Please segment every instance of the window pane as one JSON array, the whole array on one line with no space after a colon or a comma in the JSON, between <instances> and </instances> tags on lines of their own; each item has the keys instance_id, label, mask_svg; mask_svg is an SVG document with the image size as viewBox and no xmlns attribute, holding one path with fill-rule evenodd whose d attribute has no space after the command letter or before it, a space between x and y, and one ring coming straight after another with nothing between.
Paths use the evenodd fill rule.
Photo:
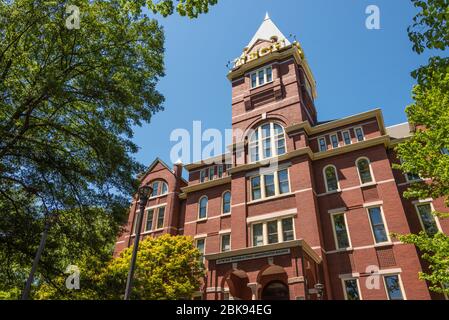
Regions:
<instances>
[{"instance_id":1,"label":"window pane","mask_svg":"<svg viewBox=\"0 0 449 320\"><path fill-rule=\"evenodd\" d=\"M285 149L285 142L284 135L281 135L276 138L276 147L277 155L281 155L285 154L286 150Z\"/></svg>"},{"instance_id":2,"label":"window pane","mask_svg":"<svg viewBox=\"0 0 449 320\"><path fill-rule=\"evenodd\" d=\"M153 190L152 191L151 197L154 197L158 195L158 192L159 182L154 182L152 185Z\"/></svg>"},{"instance_id":3,"label":"window pane","mask_svg":"<svg viewBox=\"0 0 449 320\"><path fill-rule=\"evenodd\" d=\"M376 243L388 242L388 237L386 232L385 227L382 216L380 207L377 207L373 208L369 208L369 216L372 228Z\"/></svg>"},{"instance_id":4,"label":"window pane","mask_svg":"<svg viewBox=\"0 0 449 320\"><path fill-rule=\"evenodd\" d=\"M279 190L280 194L284 194L290 192L289 186L288 171L286 168L285 170L279 171L278 174L279 186Z\"/></svg>"},{"instance_id":5,"label":"window pane","mask_svg":"<svg viewBox=\"0 0 449 320\"><path fill-rule=\"evenodd\" d=\"M335 168L333 167L327 167L325 171L325 180L326 178L327 191L330 192L338 190L338 182Z\"/></svg>"},{"instance_id":6,"label":"window pane","mask_svg":"<svg viewBox=\"0 0 449 320\"><path fill-rule=\"evenodd\" d=\"M260 181L260 177L255 177L251 179L252 197L253 200L256 200L261 198Z\"/></svg>"},{"instance_id":7,"label":"window pane","mask_svg":"<svg viewBox=\"0 0 449 320\"><path fill-rule=\"evenodd\" d=\"M359 172L360 177L362 184L368 183L373 181L370 170L370 166L368 160L364 159L360 159L357 164Z\"/></svg>"},{"instance_id":8,"label":"window pane","mask_svg":"<svg viewBox=\"0 0 449 320\"><path fill-rule=\"evenodd\" d=\"M266 67L267 82L271 82L272 80L272 67L268 67L267 69Z\"/></svg>"},{"instance_id":9,"label":"window pane","mask_svg":"<svg viewBox=\"0 0 449 320\"><path fill-rule=\"evenodd\" d=\"M403 300L403 297L399 280L399 278L396 274L392 276L386 276L385 279L386 287L388 294L390 300Z\"/></svg>"},{"instance_id":10,"label":"window pane","mask_svg":"<svg viewBox=\"0 0 449 320\"><path fill-rule=\"evenodd\" d=\"M257 86L257 75L258 74L254 73L252 74L251 75L251 87L253 88Z\"/></svg>"},{"instance_id":11,"label":"window pane","mask_svg":"<svg viewBox=\"0 0 449 320\"><path fill-rule=\"evenodd\" d=\"M418 210L424 229L424 230L429 236L433 236L434 235L439 231L436 222L435 218L432 213L432 210L430 204L423 204L425 205L421 205L417 206Z\"/></svg>"},{"instance_id":12,"label":"window pane","mask_svg":"<svg viewBox=\"0 0 449 320\"><path fill-rule=\"evenodd\" d=\"M259 83L257 84L262 85L265 83L264 76L264 70L260 70L258 73L258 79Z\"/></svg>"},{"instance_id":13,"label":"window pane","mask_svg":"<svg viewBox=\"0 0 449 320\"><path fill-rule=\"evenodd\" d=\"M206 172L205 170L201 170L200 173L200 181L201 183L205 182L206 176Z\"/></svg>"},{"instance_id":14,"label":"window pane","mask_svg":"<svg viewBox=\"0 0 449 320\"><path fill-rule=\"evenodd\" d=\"M331 138L331 140L333 148L337 148L339 147L338 140L338 136L336 135L332 135Z\"/></svg>"},{"instance_id":15,"label":"window pane","mask_svg":"<svg viewBox=\"0 0 449 320\"><path fill-rule=\"evenodd\" d=\"M166 183L162 183L162 185L161 194L165 194L168 193L168 187Z\"/></svg>"},{"instance_id":16,"label":"window pane","mask_svg":"<svg viewBox=\"0 0 449 320\"><path fill-rule=\"evenodd\" d=\"M226 192L223 196L223 214L225 214L230 213L231 209L231 194L230 192Z\"/></svg>"},{"instance_id":17,"label":"window pane","mask_svg":"<svg viewBox=\"0 0 449 320\"><path fill-rule=\"evenodd\" d=\"M356 128L355 131L357 139L359 142L364 140L364 136L363 132L361 128Z\"/></svg>"},{"instance_id":18,"label":"window pane","mask_svg":"<svg viewBox=\"0 0 449 320\"><path fill-rule=\"evenodd\" d=\"M254 162L259 161L259 150L258 143L255 143L250 145L250 156L251 162Z\"/></svg>"},{"instance_id":19,"label":"window pane","mask_svg":"<svg viewBox=\"0 0 449 320\"><path fill-rule=\"evenodd\" d=\"M294 240L293 223L293 219L291 218L287 218L289 219L284 219L283 218L282 223L283 241L290 241Z\"/></svg>"},{"instance_id":20,"label":"window pane","mask_svg":"<svg viewBox=\"0 0 449 320\"><path fill-rule=\"evenodd\" d=\"M199 251L201 256L200 255L200 260L202 261L204 260L205 246L205 239L200 239L196 241L196 246Z\"/></svg>"},{"instance_id":21,"label":"window pane","mask_svg":"<svg viewBox=\"0 0 449 320\"><path fill-rule=\"evenodd\" d=\"M217 174L219 178L222 178L223 176L223 165L219 165L218 168L218 172Z\"/></svg>"},{"instance_id":22,"label":"window pane","mask_svg":"<svg viewBox=\"0 0 449 320\"><path fill-rule=\"evenodd\" d=\"M222 236L221 251L224 252L230 251L230 235L228 234L229 235L224 235Z\"/></svg>"},{"instance_id":23,"label":"window pane","mask_svg":"<svg viewBox=\"0 0 449 320\"><path fill-rule=\"evenodd\" d=\"M278 234L277 221L267 222L268 236L268 244L271 244L278 243Z\"/></svg>"},{"instance_id":24,"label":"window pane","mask_svg":"<svg viewBox=\"0 0 449 320\"><path fill-rule=\"evenodd\" d=\"M209 170L209 181L212 181L214 179L215 171L215 167L210 167Z\"/></svg>"},{"instance_id":25,"label":"window pane","mask_svg":"<svg viewBox=\"0 0 449 320\"><path fill-rule=\"evenodd\" d=\"M359 290L358 289L357 281L356 279L353 279L344 281L347 301L348 300L360 300Z\"/></svg>"},{"instance_id":26,"label":"window pane","mask_svg":"<svg viewBox=\"0 0 449 320\"><path fill-rule=\"evenodd\" d=\"M319 141L319 147L321 152L326 151L327 149L327 147L325 138L320 138Z\"/></svg>"},{"instance_id":27,"label":"window pane","mask_svg":"<svg viewBox=\"0 0 449 320\"><path fill-rule=\"evenodd\" d=\"M207 207L208 199L205 197L203 197L200 201L199 215L199 219L202 219L207 217Z\"/></svg>"},{"instance_id":28,"label":"window pane","mask_svg":"<svg viewBox=\"0 0 449 320\"><path fill-rule=\"evenodd\" d=\"M333 216L333 219L336 236L337 242L337 248L340 249L348 248L349 246L349 240L345 221L344 216L343 214L338 214Z\"/></svg>"},{"instance_id":29,"label":"window pane","mask_svg":"<svg viewBox=\"0 0 449 320\"><path fill-rule=\"evenodd\" d=\"M270 197L275 195L275 189L274 178L274 174L264 175L265 189L265 197Z\"/></svg>"},{"instance_id":30,"label":"window pane","mask_svg":"<svg viewBox=\"0 0 449 320\"><path fill-rule=\"evenodd\" d=\"M263 152L264 158L268 158L272 156L271 149L271 139L269 138L267 138L263 140Z\"/></svg>"},{"instance_id":31,"label":"window pane","mask_svg":"<svg viewBox=\"0 0 449 320\"><path fill-rule=\"evenodd\" d=\"M159 229L163 228L164 222L165 207L161 207L160 209L159 207L159 210L157 222L157 229Z\"/></svg>"},{"instance_id":32,"label":"window pane","mask_svg":"<svg viewBox=\"0 0 449 320\"><path fill-rule=\"evenodd\" d=\"M345 143L345 145L349 145L351 144L351 140L350 133L348 131L344 131L346 132L343 132L343 136Z\"/></svg>"},{"instance_id":33,"label":"window pane","mask_svg":"<svg viewBox=\"0 0 449 320\"><path fill-rule=\"evenodd\" d=\"M263 225L261 224L255 224L257 225L253 225L253 246L259 246L263 245Z\"/></svg>"},{"instance_id":34,"label":"window pane","mask_svg":"<svg viewBox=\"0 0 449 320\"><path fill-rule=\"evenodd\" d=\"M153 220L154 210L152 209L150 210L148 210L147 214L146 229L144 230L148 231L151 231L153 228Z\"/></svg>"}]
</instances>

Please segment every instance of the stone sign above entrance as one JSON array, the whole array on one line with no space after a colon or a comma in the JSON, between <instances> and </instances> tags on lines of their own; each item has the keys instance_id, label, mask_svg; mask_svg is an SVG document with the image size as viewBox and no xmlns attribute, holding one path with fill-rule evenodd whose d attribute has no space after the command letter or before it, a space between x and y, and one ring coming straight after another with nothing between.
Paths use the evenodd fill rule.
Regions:
<instances>
[{"instance_id":1,"label":"stone sign above entrance","mask_svg":"<svg viewBox=\"0 0 449 320\"><path fill-rule=\"evenodd\" d=\"M248 260L270 257L283 255L290 254L291 250L289 249L281 249L279 250L269 251L251 254L243 255L232 257L220 259L219 258L216 262L217 265L238 262Z\"/></svg>"}]
</instances>

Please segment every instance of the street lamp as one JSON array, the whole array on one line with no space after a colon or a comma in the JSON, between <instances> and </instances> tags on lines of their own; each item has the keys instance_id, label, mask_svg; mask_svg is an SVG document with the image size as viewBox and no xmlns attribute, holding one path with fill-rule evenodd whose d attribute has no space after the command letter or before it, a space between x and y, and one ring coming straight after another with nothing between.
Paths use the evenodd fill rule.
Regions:
<instances>
[{"instance_id":1,"label":"street lamp","mask_svg":"<svg viewBox=\"0 0 449 320\"><path fill-rule=\"evenodd\" d=\"M323 298L324 289L324 285L320 283L316 283L318 284L315 284L314 288L316 289L317 295L318 300L322 300Z\"/></svg>"},{"instance_id":2,"label":"street lamp","mask_svg":"<svg viewBox=\"0 0 449 320\"><path fill-rule=\"evenodd\" d=\"M135 267L138 248L140 237L140 232L142 225L143 216L147 202L148 202L149 197L153 190L152 186L146 185L140 187L138 191L139 201L139 210L137 213L137 221L135 229L135 237L134 244L127 281L125 293L124 300L129 300L131 295L133 278Z\"/></svg>"}]
</instances>

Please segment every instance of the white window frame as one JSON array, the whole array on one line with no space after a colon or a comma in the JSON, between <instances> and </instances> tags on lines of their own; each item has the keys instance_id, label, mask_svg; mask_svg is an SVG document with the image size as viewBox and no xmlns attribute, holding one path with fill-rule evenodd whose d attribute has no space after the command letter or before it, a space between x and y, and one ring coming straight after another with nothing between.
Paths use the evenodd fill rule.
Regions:
<instances>
[{"instance_id":1,"label":"white window frame","mask_svg":"<svg viewBox=\"0 0 449 320\"><path fill-rule=\"evenodd\" d=\"M231 190L227 190L223 192L221 196L221 215L226 216L231 215L232 209L232 195ZM228 213L224 213L224 196L227 192L228 193L231 195L230 204L230 211Z\"/></svg>"},{"instance_id":2,"label":"white window frame","mask_svg":"<svg viewBox=\"0 0 449 320\"><path fill-rule=\"evenodd\" d=\"M164 182L160 180L155 180L153 181L152 181L150 185L151 185L152 189L152 194L150 195L150 199L152 199L156 198L160 195L159 192L161 184L161 182ZM153 188L154 184L157 184L157 188L155 189ZM156 194L154 195L153 196L154 190L156 190Z\"/></svg>"},{"instance_id":3,"label":"white window frame","mask_svg":"<svg viewBox=\"0 0 449 320\"><path fill-rule=\"evenodd\" d=\"M232 238L231 233L225 233L220 235L220 252L227 252L232 251ZM229 250L227 251L223 251L223 237L226 237L224 236L229 236Z\"/></svg>"},{"instance_id":4,"label":"white window frame","mask_svg":"<svg viewBox=\"0 0 449 320\"><path fill-rule=\"evenodd\" d=\"M348 296L347 295L345 281L355 280L357 284L357 288L360 300L360 301L363 300L362 294L361 291L360 282L358 277L341 277L342 288L343 290L345 300L348 300Z\"/></svg>"},{"instance_id":5,"label":"white window frame","mask_svg":"<svg viewBox=\"0 0 449 320\"><path fill-rule=\"evenodd\" d=\"M200 177L199 179L200 183L204 183L207 182L208 178L208 168L205 168L200 170ZM204 176L204 180L203 178Z\"/></svg>"},{"instance_id":6,"label":"white window frame","mask_svg":"<svg viewBox=\"0 0 449 320\"><path fill-rule=\"evenodd\" d=\"M250 224L250 228L251 244L252 247L256 247L254 241L254 236L253 229L254 225L258 225L261 224L262 226L262 230L263 244L259 246L256 246L259 247L268 245L272 245L275 243L269 244L268 241L268 228L267 224L276 221L277 223L278 243L288 242L283 240L283 232L282 221L286 219L292 219L293 235L293 240L289 240L292 241L296 240L296 235L295 222L294 215L290 215L292 216L288 216L280 217L276 219L270 219L262 221L258 221Z\"/></svg>"},{"instance_id":7,"label":"white window frame","mask_svg":"<svg viewBox=\"0 0 449 320\"><path fill-rule=\"evenodd\" d=\"M258 175L250 177L250 191L251 201L249 202L265 200L278 197L286 195L291 194L291 185L290 172L289 168L280 168L277 170L272 172L268 172ZM279 183L279 172L286 170L287 172L288 181L289 185L289 192L281 194L280 192ZM272 173L274 177L274 181L275 193L273 196L267 197L265 191L265 176L267 175L271 175ZM260 191L261 197L258 199L253 199L253 194L252 179L256 178L259 177L260 179Z\"/></svg>"},{"instance_id":8,"label":"white window frame","mask_svg":"<svg viewBox=\"0 0 449 320\"><path fill-rule=\"evenodd\" d=\"M387 244L391 243L391 237L390 239L389 229L386 220L383 207L382 205L373 205L371 206L365 207L370 226L370 228L373 239L375 245L380 245ZM380 212L382 220L385 230L387 238L387 241L377 243L376 240L373 228L372 222L370 216L369 209L373 209L371 208L380 208Z\"/></svg>"},{"instance_id":9,"label":"white window frame","mask_svg":"<svg viewBox=\"0 0 449 320\"><path fill-rule=\"evenodd\" d=\"M155 212L157 208L152 208L148 209L145 209L146 213L145 217L146 217L145 221L145 225L144 232L150 232L154 230L155 229L154 220ZM151 229L147 229L148 215L149 211L153 211L152 222L152 227Z\"/></svg>"},{"instance_id":10,"label":"white window frame","mask_svg":"<svg viewBox=\"0 0 449 320\"><path fill-rule=\"evenodd\" d=\"M340 212L336 212L330 213L330 216L333 234L334 238L335 248L338 251L344 251L351 250L352 248L352 244L347 218L346 212L342 211ZM337 215L343 215L347 234L349 247L345 248L340 248L338 242L338 240L335 227L334 218Z\"/></svg>"},{"instance_id":11,"label":"white window frame","mask_svg":"<svg viewBox=\"0 0 449 320\"><path fill-rule=\"evenodd\" d=\"M326 193L331 193L340 192L341 190L340 185L337 168L336 167L336 166L331 164L326 166L323 169L323 176L325 187ZM326 170L326 169L330 167L333 167L335 171L337 182L337 189L332 191L329 190L327 181Z\"/></svg>"},{"instance_id":12,"label":"white window frame","mask_svg":"<svg viewBox=\"0 0 449 320\"><path fill-rule=\"evenodd\" d=\"M153 231L159 231L164 229L164 225L166 221L165 217L166 215L166 205L162 205L164 206L158 206L158 207L154 209L156 211L157 208L156 220L156 226L155 224L156 229ZM160 212L161 208L164 208L164 214L162 222L162 227L158 227L159 217Z\"/></svg>"},{"instance_id":13,"label":"white window frame","mask_svg":"<svg viewBox=\"0 0 449 320\"><path fill-rule=\"evenodd\" d=\"M249 137L249 144L250 148L248 148L248 153L249 163L254 163L274 158L280 156L282 156L278 154L278 148L276 147L277 137L278 135L275 134L274 126L275 124L281 127L283 132L284 140L284 145L285 151L282 155L287 154L288 153L287 144L287 137L284 126L281 123L274 121L270 122L266 122L261 124L257 126L255 130L252 131ZM269 135L270 143L270 147L271 157L265 157L264 152L264 148L263 143L264 139L262 133L262 127L268 124L270 125L270 137ZM258 138L257 143L258 160L252 159L251 149L251 145L256 144L251 141L252 135L256 133L257 130Z\"/></svg>"},{"instance_id":14,"label":"white window frame","mask_svg":"<svg viewBox=\"0 0 449 320\"><path fill-rule=\"evenodd\" d=\"M342 137L342 141L344 145L351 145L352 143L352 139L349 128L348 130L345 130L341 132ZM346 133L347 133L349 137L349 144L346 143L344 135Z\"/></svg>"},{"instance_id":15,"label":"white window frame","mask_svg":"<svg viewBox=\"0 0 449 320\"><path fill-rule=\"evenodd\" d=\"M355 139L358 141L356 142L362 142L366 140L365 132L364 131L362 126L357 126L359 127L354 127L353 131L354 130ZM363 137L363 140L359 141L357 134L357 129L360 129L362 133Z\"/></svg>"},{"instance_id":16,"label":"white window frame","mask_svg":"<svg viewBox=\"0 0 449 320\"><path fill-rule=\"evenodd\" d=\"M433 211L434 213L435 211L435 209L432 201L428 200L428 201L423 200L425 201L418 201L413 203L415 210L415 211L418 216L422 231L426 232L421 216L418 209L418 206L420 206L429 204L431 209L431 215ZM443 232L438 216L432 215L438 228L439 232Z\"/></svg>"},{"instance_id":17,"label":"white window frame","mask_svg":"<svg viewBox=\"0 0 449 320\"><path fill-rule=\"evenodd\" d=\"M386 282L385 277L392 276L397 276L398 278L399 283L402 295L403 296L403 300L407 300L407 299L401 276L401 274L397 273L384 273L386 274L382 274L382 276L385 292L388 300L390 300L390 297L388 291Z\"/></svg>"},{"instance_id":18,"label":"white window frame","mask_svg":"<svg viewBox=\"0 0 449 320\"><path fill-rule=\"evenodd\" d=\"M198 201L198 208L197 217L198 221L207 220L208 218L208 210L209 200L207 196L205 195L203 196L201 196ZM206 213L205 217L201 218L200 216L201 204L202 199L204 199L204 197L207 201L206 206Z\"/></svg>"},{"instance_id":19,"label":"white window frame","mask_svg":"<svg viewBox=\"0 0 449 320\"><path fill-rule=\"evenodd\" d=\"M265 85L273 82L274 80L273 65L271 64L258 69L249 73L250 89L254 89ZM264 83L262 84L259 83L259 72L262 71L264 72ZM272 77L271 81L267 81L267 74L266 70L268 69L271 68L271 71ZM252 86L252 75L255 74L256 76L256 85L254 86Z\"/></svg>"},{"instance_id":20,"label":"white window frame","mask_svg":"<svg viewBox=\"0 0 449 320\"><path fill-rule=\"evenodd\" d=\"M355 162L355 165L359 179L360 185L362 186L371 185L376 183L376 180L373 171L372 164L369 158L365 156L364 156L357 158ZM359 170L358 163L361 159L362 160L365 159L368 161L369 167L370 172L372 180L371 182L363 183L361 177Z\"/></svg>"},{"instance_id":21,"label":"white window frame","mask_svg":"<svg viewBox=\"0 0 449 320\"><path fill-rule=\"evenodd\" d=\"M318 137L317 140L318 144L318 148L319 152L324 152L328 151L328 146L326 136L320 136L322 137ZM325 143L325 150L321 150L321 146L320 141L321 140L323 139Z\"/></svg>"},{"instance_id":22,"label":"white window frame","mask_svg":"<svg viewBox=\"0 0 449 320\"><path fill-rule=\"evenodd\" d=\"M341 147L340 140L339 141L338 133L336 132L329 135L330 140L330 144L332 148L332 149L336 149L340 147ZM333 136L335 136L337 140L337 145L338 146L334 147L332 139Z\"/></svg>"},{"instance_id":23,"label":"white window frame","mask_svg":"<svg viewBox=\"0 0 449 320\"><path fill-rule=\"evenodd\" d=\"M205 260L206 251L207 239L207 237L200 237L195 239L195 246L198 250L198 241L200 241L204 240L204 244L203 257L203 264Z\"/></svg>"}]
</instances>

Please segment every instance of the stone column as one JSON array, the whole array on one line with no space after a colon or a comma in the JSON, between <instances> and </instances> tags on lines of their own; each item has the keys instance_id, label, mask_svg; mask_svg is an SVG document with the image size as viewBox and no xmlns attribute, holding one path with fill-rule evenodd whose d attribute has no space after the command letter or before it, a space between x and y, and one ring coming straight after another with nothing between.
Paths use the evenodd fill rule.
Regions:
<instances>
[{"instance_id":1,"label":"stone column","mask_svg":"<svg viewBox=\"0 0 449 320\"><path fill-rule=\"evenodd\" d=\"M251 289L252 293L252 300L258 300L258 289L262 286L259 283L255 282L253 283L248 283L247 286Z\"/></svg>"}]
</instances>

